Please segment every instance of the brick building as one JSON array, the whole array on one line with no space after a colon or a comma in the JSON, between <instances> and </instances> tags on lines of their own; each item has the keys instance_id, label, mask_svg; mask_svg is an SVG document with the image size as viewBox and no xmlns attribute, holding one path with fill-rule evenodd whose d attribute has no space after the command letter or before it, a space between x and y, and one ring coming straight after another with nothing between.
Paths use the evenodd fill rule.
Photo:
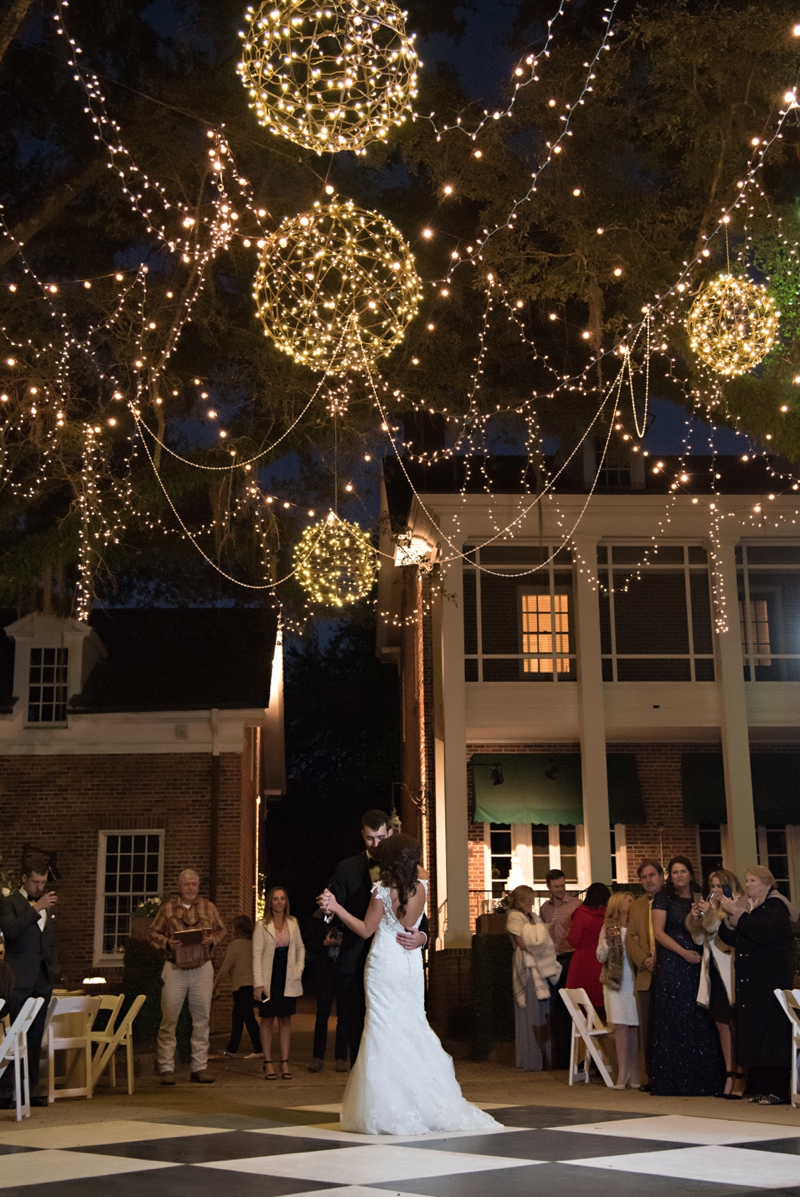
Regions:
<instances>
[{"instance_id":1,"label":"brick building","mask_svg":"<svg viewBox=\"0 0 800 1197\"><path fill-rule=\"evenodd\" d=\"M544 896L544 875L551 866L564 868L571 889L584 889L592 880L634 882L641 857L687 854L704 874L721 863L741 873L749 862L768 863L786 894L800 899L800 541L796 495L788 488L780 495L769 461L726 458L634 459L631 470L604 471L588 505L595 469L589 450L559 477L557 493L520 495L527 461L511 457L419 465L387 461L383 472L384 556L380 575L378 652L399 665L403 696L403 824L424 837L432 873L432 912L438 948L466 948L480 912L490 910L508 886L528 881ZM431 591L430 564L440 564L444 595Z\"/></svg>"},{"instance_id":2,"label":"brick building","mask_svg":"<svg viewBox=\"0 0 800 1197\"><path fill-rule=\"evenodd\" d=\"M173 891L179 870L194 866L201 876L202 893L214 899L227 921L240 912L254 914L262 796L283 789L282 680L281 648L274 615L260 611L227 609L145 610L95 610L87 623L34 613L16 621L7 615L0 638L0 852L13 875L27 843L52 855L60 875L57 914L62 963L69 986L79 984L87 973L102 973L112 984L121 978L122 948L129 932L130 912L144 899Z\"/></svg>"}]
</instances>

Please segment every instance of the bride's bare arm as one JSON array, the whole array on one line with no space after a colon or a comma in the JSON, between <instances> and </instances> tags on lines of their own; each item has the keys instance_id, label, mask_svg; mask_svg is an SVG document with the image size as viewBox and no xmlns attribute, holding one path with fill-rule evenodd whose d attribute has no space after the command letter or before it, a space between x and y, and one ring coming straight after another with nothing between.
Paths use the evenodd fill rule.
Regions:
<instances>
[{"instance_id":1,"label":"bride's bare arm","mask_svg":"<svg viewBox=\"0 0 800 1197\"><path fill-rule=\"evenodd\" d=\"M358 919L343 908L336 900L331 892L327 890L323 892L321 904L326 913L334 914L354 933L363 939L367 939L374 935L380 923L383 912L383 904L377 895L373 895L364 919Z\"/></svg>"}]
</instances>

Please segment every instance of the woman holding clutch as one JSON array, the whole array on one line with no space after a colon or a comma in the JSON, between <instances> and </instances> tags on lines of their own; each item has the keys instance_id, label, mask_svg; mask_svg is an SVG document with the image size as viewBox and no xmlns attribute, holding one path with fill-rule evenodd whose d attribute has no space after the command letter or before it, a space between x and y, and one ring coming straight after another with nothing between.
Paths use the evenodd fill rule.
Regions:
<instances>
[{"instance_id":1,"label":"woman holding clutch","mask_svg":"<svg viewBox=\"0 0 800 1197\"><path fill-rule=\"evenodd\" d=\"M271 1056L274 1022L277 1017L279 1032L281 1075L286 1081L293 1077L289 1067L289 1053L291 1033L291 1020L296 1011L296 998L302 994L302 975L305 957L305 950L297 920L290 915L288 896L283 887L274 887L267 893L264 918L258 922L253 935L253 966L254 998L260 1002L260 1036L264 1059L263 1067L266 1081L277 1079Z\"/></svg>"}]
</instances>

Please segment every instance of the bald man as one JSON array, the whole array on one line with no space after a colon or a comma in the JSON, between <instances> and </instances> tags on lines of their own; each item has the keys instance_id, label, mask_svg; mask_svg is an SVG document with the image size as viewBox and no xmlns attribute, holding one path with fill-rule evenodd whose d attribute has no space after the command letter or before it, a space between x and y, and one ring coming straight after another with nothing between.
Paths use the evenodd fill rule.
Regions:
<instances>
[{"instance_id":1,"label":"bald man","mask_svg":"<svg viewBox=\"0 0 800 1197\"><path fill-rule=\"evenodd\" d=\"M227 936L227 929L216 908L210 901L199 897L200 877L194 869L185 869L178 877L178 896L163 903L154 921L150 934L150 942L166 954L163 968L162 1019L158 1035L158 1066L162 1085L170 1086L175 1084L176 1025L185 999L187 999L192 1022L191 1053L191 1081L199 1083L214 1083L207 1071L210 1015L214 975L212 957L215 948ZM197 964L187 968L182 960L187 948L181 950L180 932L202 930L202 947Z\"/></svg>"}]
</instances>

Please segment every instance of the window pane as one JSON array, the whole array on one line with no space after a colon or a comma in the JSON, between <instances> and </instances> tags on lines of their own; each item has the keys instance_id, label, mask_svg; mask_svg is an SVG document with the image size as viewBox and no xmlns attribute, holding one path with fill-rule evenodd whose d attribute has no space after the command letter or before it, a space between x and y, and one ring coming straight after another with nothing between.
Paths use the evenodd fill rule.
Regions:
<instances>
[{"instance_id":1,"label":"window pane","mask_svg":"<svg viewBox=\"0 0 800 1197\"><path fill-rule=\"evenodd\" d=\"M531 826L534 881L543 883L550 868L549 839L549 826L541 824L535 824Z\"/></svg>"},{"instance_id":2,"label":"window pane","mask_svg":"<svg viewBox=\"0 0 800 1197\"><path fill-rule=\"evenodd\" d=\"M770 545L747 545L747 557L749 565L779 564L784 565L800 565L800 546Z\"/></svg>"},{"instance_id":3,"label":"window pane","mask_svg":"<svg viewBox=\"0 0 800 1197\"><path fill-rule=\"evenodd\" d=\"M464 643L464 651L468 654L474 654L478 652L477 618L476 579L474 571L465 571L463 578Z\"/></svg>"},{"instance_id":4,"label":"window pane","mask_svg":"<svg viewBox=\"0 0 800 1197\"><path fill-rule=\"evenodd\" d=\"M620 546L612 546L612 559L615 564L630 565L641 565L645 564L658 565L683 564L684 558L683 546L675 546L661 545L656 552L654 544L648 545Z\"/></svg>"},{"instance_id":5,"label":"window pane","mask_svg":"<svg viewBox=\"0 0 800 1197\"><path fill-rule=\"evenodd\" d=\"M465 681L470 682L476 682L479 680L478 673L478 660L473 658L474 659L465 659Z\"/></svg>"},{"instance_id":6,"label":"window pane","mask_svg":"<svg viewBox=\"0 0 800 1197\"><path fill-rule=\"evenodd\" d=\"M620 658L617 662L617 676L619 681L691 681L690 663L689 659L647 658L632 659Z\"/></svg>"},{"instance_id":7,"label":"window pane","mask_svg":"<svg viewBox=\"0 0 800 1197\"><path fill-rule=\"evenodd\" d=\"M704 548L696 546L688 546L688 560L690 564L707 564L707 552Z\"/></svg>"},{"instance_id":8,"label":"window pane","mask_svg":"<svg viewBox=\"0 0 800 1197\"><path fill-rule=\"evenodd\" d=\"M483 652L489 654L516 653L520 652L517 623L517 595L519 583L518 578L499 578L484 573L481 577L481 624ZM549 590L549 581L540 588L545 591Z\"/></svg>"},{"instance_id":9,"label":"window pane","mask_svg":"<svg viewBox=\"0 0 800 1197\"><path fill-rule=\"evenodd\" d=\"M691 608L694 649L695 653L706 653L713 654L713 637L711 603L710 598L709 577L706 571L691 571L690 576Z\"/></svg>"},{"instance_id":10,"label":"window pane","mask_svg":"<svg viewBox=\"0 0 800 1197\"><path fill-rule=\"evenodd\" d=\"M758 610L761 623L761 632L767 631L771 651L777 653L800 654L800 574L792 571L776 572L749 569L750 600L761 604ZM754 647L753 652L761 652L760 647ZM752 631L757 645L756 629Z\"/></svg>"},{"instance_id":11,"label":"window pane","mask_svg":"<svg viewBox=\"0 0 800 1197\"><path fill-rule=\"evenodd\" d=\"M685 584L683 571L642 571L638 579L631 573L614 571L614 595L616 644L618 653L689 653Z\"/></svg>"},{"instance_id":12,"label":"window pane","mask_svg":"<svg viewBox=\"0 0 800 1197\"><path fill-rule=\"evenodd\" d=\"M515 681L520 680L522 663L519 658L507 659L495 659L483 658L483 681L488 682ZM552 680L552 666L550 675L525 674L526 680Z\"/></svg>"}]
</instances>

